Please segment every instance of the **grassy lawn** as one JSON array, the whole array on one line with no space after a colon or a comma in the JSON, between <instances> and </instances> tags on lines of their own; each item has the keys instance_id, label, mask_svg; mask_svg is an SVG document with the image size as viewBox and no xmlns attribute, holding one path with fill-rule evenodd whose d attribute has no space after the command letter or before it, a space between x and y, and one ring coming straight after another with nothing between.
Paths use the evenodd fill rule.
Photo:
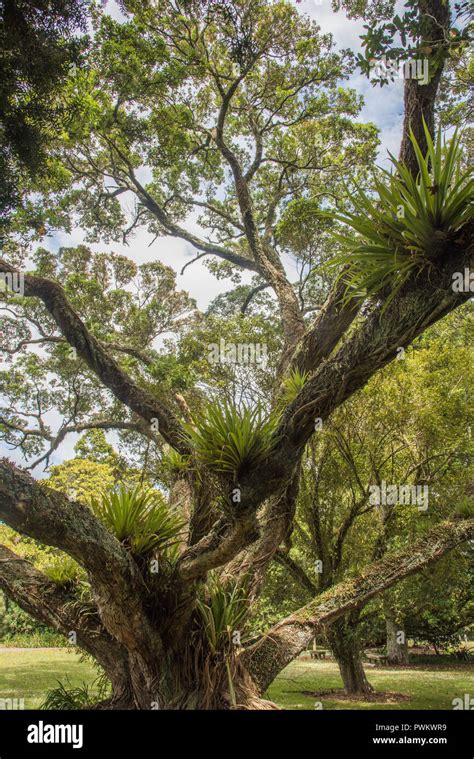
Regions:
<instances>
[{"instance_id":1,"label":"grassy lawn","mask_svg":"<svg viewBox=\"0 0 474 759\"><path fill-rule=\"evenodd\" d=\"M286 709L315 709L315 701L320 701L325 709L452 709L452 699L468 693L474 694L474 665L433 667L416 665L416 668L396 669L386 668L366 668L367 677L377 691L387 691L406 695L410 698L401 702L389 703L336 700L330 696L306 696L300 691L310 691L317 692L342 687L342 683L336 663L332 661L308 661L299 659L289 665L272 684L267 693L268 698Z\"/></svg>"},{"instance_id":2,"label":"grassy lawn","mask_svg":"<svg viewBox=\"0 0 474 759\"><path fill-rule=\"evenodd\" d=\"M96 678L97 674L94 668L87 662L80 662L78 653L65 649L32 649L0 651L0 699L9 698L24 698L25 709L38 708L44 699L47 690L57 687L57 680L65 681L67 677L72 686L81 685L83 681L90 683Z\"/></svg>"},{"instance_id":3,"label":"grassy lawn","mask_svg":"<svg viewBox=\"0 0 474 759\"><path fill-rule=\"evenodd\" d=\"M443 665L438 668L425 665L405 669L367 668L368 678L377 691L388 691L406 695L410 698L402 702L389 703L352 701L340 701L329 695L317 696L303 695L302 691L318 692L342 687L337 665L332 661L308 661L299 659L285 669L268 690L267 696L285 709L315 709L315 701L320 701L325 709L452 709L452 699L467 693L474 694L474 665ZM68 678L71 685L76 686L84 682L91 683L96 677L95 671L89 663L80 662L78 654L71 650L51 649L39 649L0 651L0 698L24 698L26 709L39 708L47 690L56 687L58 678L63 681Z\"/></svg>"}]
</instances>

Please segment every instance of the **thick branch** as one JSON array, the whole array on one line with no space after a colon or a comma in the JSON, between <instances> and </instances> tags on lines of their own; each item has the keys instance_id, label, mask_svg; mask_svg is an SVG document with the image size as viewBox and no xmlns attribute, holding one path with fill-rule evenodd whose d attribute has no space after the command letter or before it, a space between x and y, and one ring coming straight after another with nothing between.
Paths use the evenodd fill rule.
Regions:
<instances>
[{"instance_id":1,"label":"thick branch","mask_svg":"<svg viewBox=\"0 0 474 759\"><path fill-rule=\"evenodd\" d=\"M81 607L77 602L70 603L76 599L63 587L52 581L38 570L28 561L20 557L4 546L0 544L0 587L6 595L37 620L68 637L71 632L76 632L77 645L91 654L102 663L106 660L112 663L114 654L117 654L120 644L111 637L101 623L97 612L88 607Z\"/></svg>"},{"instance_id":2,"label":"thick branch","mask_svg":"<svg viewBox=\"0 0 474 759\"><path fill-rule=\"evenodd\" d=\"M158 419L160 432L167 442L181 452L186 453L181 426L171 411L164 406L158 399L134 383L114 359L88 330L79 316L71 306L61 286L57 283L41 277L25 275L24 280L25 295L40 298L51 315L69 344L75 348L78 354L111 392L122 402L148 423ZM0 272L15 272L15 268L5 261L0 260Z\"/></svg>"},{"instance_id":3,"label":"thick branch","mask_svg":"<svg viewBox=\"0 0 474 759\"><path fill-rule=\"evenodd\" d=\"M419 571L439 559L448 552L474 536L474 518L457 522L443 522L429 532L417 543L385 557L382 561L373 564L357 579L341 583L327 591L269 630L263 638L242 653L242 660L262 692L266 689L280 671L306 648L314 634L347 613L364 605L372 598L406 577Z\"/></svg>"},{"instance_id":4,"label":"thick branch","mask_svg":"<svg viewBox=\"0 0 474 759\"><path fill-rule=\"evenodd\" d=\"M291 361L291 368L298 369L301 373L312 372L318 368L322 361L330 355L357 315L360 305L360 299L352 299L346 302L342 300L346 285L342 279L337 282L320 311L317 315L311 327L302 338Z\"/></svg>"},{"instance_id":5,"label":"thick branch","mask_svg":"<svg viewBox=\"0 0 474 759\"><path fill-rule=\"evenodd\" d=\"M110 633L119 640L133 648L140 643L149 651L153 648L152 637L147 625L143 602L146 592L143 580L135 563L125 549L94 515L90 509L78 502L71 502L61 493L36 482L25 472L4 459L0 463L0 519L17 531L48 545L54 546L66 552L88 571L102 621Z\"/></svg>"},{"instance_id":6,"label":"thick branch","mask_svg":"<svg viewBox=\"0 0 474 759\"><path fill-rule=\"evenodd\" d=\"M412 130L423 154L428 150L423 125L424 120L430 133L434 135L434 121L435 101L444 65L438 61L436 70L432 74L430 81L426 84L421 84L415 79L406 79L404 86L404 114L403 133L399 157L408 167L413 175L418 174L418 165L412 143L410 139L410 129ZM439 46L443 47L448 34L450 13L449 8L449 3L444 0L419 0L419 13L424 17L424 22L429 24L427 35L429 46L436 51ZM429 64L435 64L432 59Z\"/></svg>"},{"instance_id":7,"label":"thick branch","mask_svg":"<svg viewBox=\"0 0 474 759\"><path fill-rule=\"evenodd\" d=\"M403 292L399 293L384 310L382 304L369 315L358 330L347 340L337 353L324 362L316 373L306 384L295 400L286 410L280 434L297 446L305 444L314 431L314 420L318 418L324 419L354 392L365 385L368 380L395 357L398 347L405 347L431 325L470 298L470 292L455 293L452 286L454 272L464 271L469 265L474 250L471 223L470 228L464 228L457 250L446 251L446 258L436 270L425 269L417 274Z\"/></svg>"},{"instance_id":8,"label":"thick branch","mask_svg":"<svg viewBox=\"0 0 474 759\"><path fill-rule=\"evenodd\" d=\"M249 508L245 512L239 514L235 521L230 521L226 516L218 520L209 533L194 545L187 549L181 558L178 569L180 577L186 582L197 578L212 569L225 564L233 558L244 548L257 539L259 535L255 511Z\"/></svg>"}]
</instances>

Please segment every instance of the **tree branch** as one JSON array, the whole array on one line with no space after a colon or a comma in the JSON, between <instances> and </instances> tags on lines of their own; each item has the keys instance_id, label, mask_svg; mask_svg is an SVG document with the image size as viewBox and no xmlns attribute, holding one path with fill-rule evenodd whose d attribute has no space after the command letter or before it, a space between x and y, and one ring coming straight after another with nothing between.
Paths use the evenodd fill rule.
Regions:
<instances>
[{"instance_id":1,"label":"tree branch","mask_svg":"<svg viewBox=\"0 0 474 759\"><path fill-rule=\"evenodd\" d=\"M47 279L31 275L24 275L25 296L40 298L69 344L75 348L78 354L111 392L123 403L150 424L157 419L159 424L159 431L166 441L180 452L185 453L184 437L181 426L172 412L168 409L154 396L134 383L92 334L88 330L69 302L62 287L57 283ZM16 272L15 268L5 261L0 259L0 272Z\"/></svg>"},{"instance_id":2,"label":"tree branch","mask_svg":"<svg viewBox=\"0 0 474 759\"><path fill-rule=\"evenodd\" d=\"M275 552L273 559L282 566L289 570L293 576L301 586L312 595L316 595L318 591L317 588L301 566L290 556L288 552L280 549Z\"/></svg>"},{"instance_id":3,"label":"tree branch","mask_svg":"<svg viewBox=\"0 0 474 759\"><path fill-rule=\"evenodd\" d=\"M429 83L422 85L415 79L406 79L404 86L404 116L403 131L399 159L405 163L414 176L419 172L418 164L410 137L410 130L412 131L424 156L427 150L427 145L423 125L423 119L426 124L431 135L434 135L434 119L435 103L439 85L445 63L439 61L430 63L436 66ZM449 28L450 18L449 3L442 0L419 0L419 14L429 26L427 36L430 41L429 46L436 51L439 45L443 45Z\"/></svg>"},{"instance_id":4,"label":"tree branch","mask_svg":"<svg viewBox=\"0 0 474 759\"><path fill-rule=\"evenodd\" d=\"M305 385L297 397L285 412L279 434L299 448L311 437L314 430L314 419L326 419L332 411L361 387L379 370L395 357L399 346L405 347L430 326L471 297L469 292L455 293L452 287L454 273L468 268L474 251L472 240L473 223L464 228L456 246L446 251L446 256L435 271L426 268L418 273L384 310L383 302L367 317L360 327L344 344L338 352L322 363L319 369Z\"/></svg>"},{"instance_id":5,"label":"tree branch","mask_svg":"<svg viewBox=\"0 0 474 759\"><path fill-rule=\"evenodd\" d=\"M265 636L243 652L241 657L261 691L265 691L277 674L304 650L316 632L322 631L324 626L330 624L347 613L364 605L371 599L404 578L419 571L439 559L448 552L474 536L474 518L457 522L443 522L429 532L417 543L385 557L382 561L370 565L360 577L342 583L324 593L270 629Z\"/></svg>"},{"instance_id":6,"label":"tree branch","mask_svg":"<svg viewBox=\"0 0 474 759\"><path fill-rule=\"evenodd\" d=\"M67 636L72 632L76 633L78 645L102 662L106 656L112 661L113 654L121 646L108 633L100 621L97 609L78 605L75 597L62 586L52 581L45 575L36 569L30 562L14 553L4 545L0 545L0 587L5 593L10 598L29 614L44 624Z\"/></svg>"},{"instance_id":7,"label":"tree branch","mask_svg":"<svg viewBox=\"0 0 474 759\"><path fill-rule=\"evenodd\" d=\"M37 483L25 472L4 459L0 463L0 519L15 530L48 545L54 546L66 552L88 571L102 621L109 632L120 641L133 647L140 641L148 652L157 646L150 629L147 625L143 601L146 595L146 589L138 568L126 550L95 516L90 509L80 503L69 501L64 494L46 487L43 483Z\"/></svg>"}]
</instances>

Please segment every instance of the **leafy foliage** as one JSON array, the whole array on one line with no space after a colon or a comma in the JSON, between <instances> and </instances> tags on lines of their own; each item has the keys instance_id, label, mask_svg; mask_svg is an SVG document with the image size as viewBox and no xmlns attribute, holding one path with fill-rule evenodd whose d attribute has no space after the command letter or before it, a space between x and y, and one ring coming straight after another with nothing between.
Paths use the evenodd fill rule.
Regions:
<instances>
[{"instance_id":1,"label":"leafy foliage","mask_svg":"<svg viewBox=\"0 0 474 759\"><path fill-rule=\"evenodd\" d=\"M428 153L423 156L413 134L411 138L419 168L418 177L414 179L405 165L391 157L396 172L391 174L383 169L388 184L374 178L378 197L374 202L356 183L356 194L353 200L355 211L336 214L336 218L345 223L358 234L356 240L347 233L335 235L345 246L345 251L334 258L333 265L348 265L341 274L347 284L346 297L351 292L363 297L375 295L388 285L393 289L385 304L394 297L412 273L433 262L439 245L451 239L473 216L473 195L474 181L469 178L472 170L462 172L459 140L456 134L443 149L440 131L434 144L425 124Z\"/></svg>"},{"instance_id":2,"label":"leafy foliage","mask_svg":"<svg viewBox=\"0 0 474 759\"><path fill-rule=\"evenodd\" d=\"M124 486L120 486L117 490L111 491L99 499L92 499L91 505L93 510L117 539L129 547L132 553L136 555L146 554L153 550L160 550L165 548L175 541L184 524L180 517L169 509L163 497L156 491L147 490L137 487L132 490L127 490Z\"/></svg>"},{"instance_id":3,"label":"leafy foliage","mask_svg":"<svg viewBox=\"0 0 474 759\"><path fill-rule=\"evenodd\" d=\"M247 588L244 582L229 584L225 584L213 575L210 580L207 587L209 594L207 601L198 598L197 608L202 620L205 636L210 650L214 653L222 648L230 641L232 633L240 628L248 610Z\"/></svg>"},{"instance_id":4,"label":"leafy foliage","mask_svg":"<svg viewBox=\"0 0 474 759\"><path fill-rule=\"evenodd\" d=\"M35 620L12 601L8 601L8 606L5 602L2 596L0 596L0 640L9 640L18 635L32 635L36 633L44 632L47 628L43 625Z\"/></svg>"},{"instance_id":5,"label":"leafy foliage","mask_svg":"<svg viewBox=\"0 0 474 759\"><path fill-rule=\"evenodd\" d=\"M245 406L240 407L231 403L209 404L205 410L196 426L187 424L186 429L197 460L202 463L220 472L237 474L243 470L249 470L261 464L269 453L274 442L273 434L275 430L276 418L272 415L266 416L260 404L251 409Z\"/></svg>"},{"instance_id":6,"label":"leafy foliage","mask_svg":"<svg viewBox=\"0 0 474 759\"><path fill-rule=\"evenodd\" d=\"M301 372L297 369L292 369L288 376L283 382L283 391L285 404L292 402L303 388L309 376L309 372Z\"/></svg>"},{"instance_id":7,"label":"leafy foliage","mask_svg":"<svg viewBox=\"0 0 474 759\"><path fill-rule=\"evenodd\" d=\"M92 686L84 682L79 686L71 687L69 681L67 685L57 680L59 686L48 691L45 699L40 708L44 710L63 710L67 711L80 709L90 707L94 700L92 692Z\"/></svg>"},{"instance_id":8,"label":"leafy foliage","mask_svg":"<svg viewBox=\"0 0 474 759\"><path fill-rule=\"evenodd\" d=\"M43 569L44 574L56 583L60 585L67 585L77 580L81 570L78 564L71 558L67 556L62 557L53 557L47 565Z\"/></svg>"},{"instance_id":9,"label":"leafy foliage","mask_svg":"<svg viewBox=\"0 0 474 759\"><path fill-rule=\"evenodd\" d=\"M176 472L186 470L187 466L187 458L169 446L165 446L163 453L163 463L172 471Z\"/></svg>"},{"instance_id":10,"label":"leafy foliage","mask_svg":"<svg viewBox=\"0 0 474 759\"><path fill-rule=\"evenodd\" d=\"M81 61L81 53L85 49L86 39L77 35L78 30L86 28L86 4L75 0L59 0L54 3L45 3L40 0L31 0L27 3L14 0L0 5L0 37L2 52L0 63L0 99L1 103L0 146L0 218L4 217L13 206L19 202L29 179L45 177L49 164L47 152L59 130L58 126L72 117L72 111L66 108L63 97L69 70Z\"/></svg>"}]
</instances>

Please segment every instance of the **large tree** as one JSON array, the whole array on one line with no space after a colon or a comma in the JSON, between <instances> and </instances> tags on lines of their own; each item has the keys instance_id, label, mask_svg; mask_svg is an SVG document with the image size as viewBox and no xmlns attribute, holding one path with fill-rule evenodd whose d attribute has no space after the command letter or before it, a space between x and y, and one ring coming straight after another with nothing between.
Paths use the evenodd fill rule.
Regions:
<instances>
[{"instance_id":1,"label":"large tree","mask_svg":"<svg viewBox=\"0 0 474 759\"><path fill-rule=\"evenodd\" d=\"M281 339L266 419L263 410L207 404L198 380L184 398L171 381L166 343L157 341L162 316L175 321L187 304L165 266L146 264L135 296L129 292L135 272L113 256L96 258L83 248L68 253L58 262L46 254L36 256L37 271L23 274L21 293L5 294L10 336L23 329L21 340L5 348L42 382L37 364L50 355L49 372L69 371L67 400L56 381L48 390L46 406L25 410L34 427L25 424L21 408L4 417L4 429L24 446L33 439L58 444L43 417L53 407L66 417L58 435L95 427L135 433L157 452L167 443L169 502L187 518L186 537L175 554L136 554L130 541L117 539L93 510L40 483L5 459L0 465L0 518L15 530L64 551L86 570L92 594L84 610L68 586L59 586L5 547L1 548L0 585L22 608L58 630L77 633L77 642L103 666L113 685L109 706L136 708L254 708L269 706L261 697L272 678L307 646L316 629L332 623L473 536L473 519L447 520L401 551L389 554L356 577L315 598L247 647L237 645L244 614L259 594L268 564L293 529L301 461L316 428L418 335L469 298L466 288L452 289L453 274L469 268L472 246L464 201L458 203L462 222L447 227L442 212L415 245L401 214L396 231L406 243L387 232L387 257L405 253L410 263L407 277L391 265L392 283L383 269L379 289L354 289L361 264L333 284L325 302L307 310L302 283L292 284L284 265L285 255L300 253L306 235L309 267L327 258L328 210L347 207L340 181L355 173L365 183L364 165L373 155L374 129L354 121L361 103L339 83L351 69L351 56L333 52L330 39L286 2L243 0L232 2L123 2L128 20L121 25L104 16L97 24L95 53L70 87L79 115L51 156L61 181L43 202L55 210L47 217L66 227L78 218L92 240L126 238L141 225L158 237L170 235L184 240L200 254L213 257L211 267L219 276L244 270L255 273L255 288L270 288L276 298ZM435 65L427 88L412 80L406 81L406 114L398 170L404 193L419 192L428 208L445 188L414 186L419 160L408 131L411 127L423 152L430 142L422 128L433 129L435 102L449 22L446 4L432 0L417 9L433 20L418 27L419 44L428 37ZM238 630L225 627L217 639L208 634L219 603L237 610ZM200 233L188 231L187 216L201 208ZM74 368L54 352L68 345L74 350ZM126 220L121 197L135 200L133 218ZM291 213L302 234L289 234L286 212ZM4 276L17 272L12 261L0 261ZM21 372L17 373L15 403L22 399ZM62 272L75 274L61 286ZM407 200L407 226L414 215ZM32 343L41 347L25 357Z\"/></svg>"}]
</instances>

